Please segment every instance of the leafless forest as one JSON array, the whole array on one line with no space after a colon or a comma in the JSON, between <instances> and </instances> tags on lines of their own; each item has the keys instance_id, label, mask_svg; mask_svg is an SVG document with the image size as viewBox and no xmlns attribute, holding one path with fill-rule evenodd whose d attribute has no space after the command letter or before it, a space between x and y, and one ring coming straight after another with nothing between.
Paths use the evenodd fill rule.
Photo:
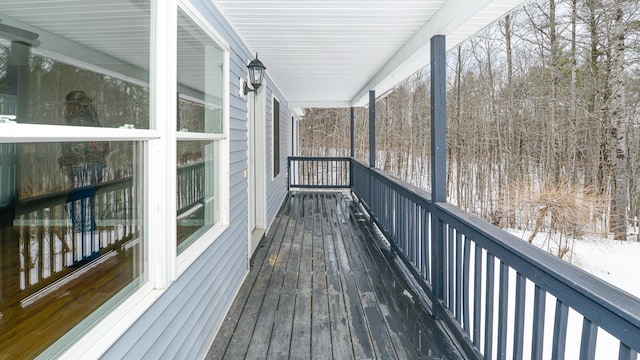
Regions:
<instances>
[{"instance_id":1,"label":"leafless forest","mask_svg":"<svg viewBox=\"0 0 640 360\"><path fill-rule=\"evenodd\" d=\"M553 0L528 3L448 53L447 95L448 201L476 214L501 227L527 229L535 233L543 231L560 235L556 254L561 257L570 249L561 239L593 235L611 234L617 239L626 239L627 226L640 212L640 117L638 113L640 109L640 11L638 1L608 0ZM405 80L389 94L380 94L376 103L376 132L377 166L389 173L429 190L430 169L429 108L429 68ZM349 109L311 109L300 122L300 155L349 156ZM357 159L368 160L368 110L356 109L355 149Z\"/></svg>"}]
</instances>

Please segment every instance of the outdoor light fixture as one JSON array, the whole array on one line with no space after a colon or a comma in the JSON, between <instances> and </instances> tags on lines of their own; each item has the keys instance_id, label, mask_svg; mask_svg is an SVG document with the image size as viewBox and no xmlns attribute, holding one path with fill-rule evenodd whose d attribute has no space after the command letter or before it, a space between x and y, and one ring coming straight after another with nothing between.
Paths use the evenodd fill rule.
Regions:
<instances>
[{"instance_id":1,"label":"outdoor light fixture","mask_svg":"<svg viewBox=\"0 0 640 360\"><path fill-rule=\"evenodd\" d=\"M256 58L250 62L247 66L249 73L249 80L251 83L253 88L251 88L244 82L244 95L247 95L249 91L256 92L262 84L264 75L266 68L263 64L258 58L258 54L256 52Z\"/></svg>"}]
</instances>

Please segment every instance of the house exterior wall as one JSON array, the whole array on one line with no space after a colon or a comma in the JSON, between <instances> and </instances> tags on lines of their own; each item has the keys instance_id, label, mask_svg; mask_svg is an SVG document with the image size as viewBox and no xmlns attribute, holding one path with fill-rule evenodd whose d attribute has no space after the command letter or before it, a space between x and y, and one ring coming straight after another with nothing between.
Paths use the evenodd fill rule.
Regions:
<instances>
[{"instance_id":1,"label":"house exterior wall","mask_svg":"<svg viewBox=\"0 0 640 360\"><path fill-rule=\"evenodd\" d=\"M246 78L246 60L254 57L216 7L206 0L194 0L193 4L201 14L227 42L230 48L229 61L229 176L230 222L228 228L221 235L158 299L110 348L102 357L106 359L138 359L142 358L193 359L203 358L228 310L247 272L248 266L247 244L248 238L247 221L247 155L248 147L247 100L239 97L239 78ZM267 134L271 137L272 115L272 94L276 95L281 104L281 168L280 175L274 179L267 173L267 223L271 224L286 194L286 157L290 150L290 115L285 97L277 89L271 79L266 79L267 102ZM272 139L267 139L267 153L272 155Z\"/></svg>"}]
</instances>

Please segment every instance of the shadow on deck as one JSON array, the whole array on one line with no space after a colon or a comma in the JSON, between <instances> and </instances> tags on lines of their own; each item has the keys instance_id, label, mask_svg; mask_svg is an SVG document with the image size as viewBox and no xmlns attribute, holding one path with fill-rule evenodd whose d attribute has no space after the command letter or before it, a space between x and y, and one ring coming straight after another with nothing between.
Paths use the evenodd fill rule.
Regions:
<instances>
[{"instance_id":1,"label":"shadow on deck","mask_svg":"<svg viewBox=\"0 0 640 360\"><path fill-rule=\"evenodd\" d=\"M270 230L255 253L251 269L208 353L207 359L278 358L306 359L311 358L331 359L463 359L461 353L438 323L427 311L421 297L407 281L396 257L389 251L364 212L348 193L310 192L291 192Z\"/></svg>"}]
</instances>

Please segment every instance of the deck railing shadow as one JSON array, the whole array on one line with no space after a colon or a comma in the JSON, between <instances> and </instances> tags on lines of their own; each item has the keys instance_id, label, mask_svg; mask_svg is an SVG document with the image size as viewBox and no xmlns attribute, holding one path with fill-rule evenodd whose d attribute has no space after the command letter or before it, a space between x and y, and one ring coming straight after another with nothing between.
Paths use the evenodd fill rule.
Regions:
<instances>
[{"instance_id":1,"label":"deck railing shadow","mask_svg":"<svg viewBox=\"0 0 640 360\"><path fill-rule=\"evenodd\" d=\"M640 346L640 300L597 278L448 203L433 203L429 193L351 158L348 178L351 190L387 239L432 303L431 313L443 322L469 357L491 359L561 359L565 358L594 359L597 351L609 358L636 359ZM330 164L344 159L318 158L290 158L289 174L296 176L288 182L302 188L306 180L313 186L321 182L323 188L330 188L332 184L316 179L345 179L345 170ZM298 176L301 161L313 164L312 169L322 169L305 177ZM333 187L344 188L344 183L338 182Z\"/></svg>"}]
</instances>

